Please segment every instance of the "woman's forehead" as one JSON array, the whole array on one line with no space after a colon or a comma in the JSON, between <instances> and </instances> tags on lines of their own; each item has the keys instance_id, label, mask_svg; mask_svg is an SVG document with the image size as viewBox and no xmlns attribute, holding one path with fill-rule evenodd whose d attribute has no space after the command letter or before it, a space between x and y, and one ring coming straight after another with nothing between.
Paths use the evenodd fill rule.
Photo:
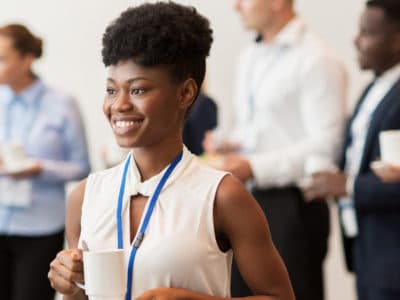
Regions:
<instances>
[{"instance_id":1,"label":"woman's forehead","mask_svg":"<svg viewBox=\"0 0 400 300\"><path fill-rule=\"evenodd\" d=\"M150 67L144 66L134 62L133 60L126 60L124 61L119 61L117 64L107 67L107 79L118 82L130 82L141 79L154 82L158 82L171 81L170 75L166 67L162 66L154 66Z\"/></svg>"}]
</instances>

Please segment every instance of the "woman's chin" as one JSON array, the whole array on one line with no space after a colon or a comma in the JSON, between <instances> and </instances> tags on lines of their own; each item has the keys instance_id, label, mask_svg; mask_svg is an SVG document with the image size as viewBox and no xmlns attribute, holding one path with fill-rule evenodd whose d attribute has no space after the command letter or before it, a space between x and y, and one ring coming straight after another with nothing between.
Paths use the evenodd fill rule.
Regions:
<instances>
[{"instance_id":1,"label":"woman's chin","mask_svg":"<svg viewBox=\"0 0 400 300\"><path fill-rule=\"evenodd\" d=\"M140 147L140 143L136 140L130 139L132 138L127 138L123 137L115 136L117 144L122 148L131 148Z\"/></svg>"}]
</instances>

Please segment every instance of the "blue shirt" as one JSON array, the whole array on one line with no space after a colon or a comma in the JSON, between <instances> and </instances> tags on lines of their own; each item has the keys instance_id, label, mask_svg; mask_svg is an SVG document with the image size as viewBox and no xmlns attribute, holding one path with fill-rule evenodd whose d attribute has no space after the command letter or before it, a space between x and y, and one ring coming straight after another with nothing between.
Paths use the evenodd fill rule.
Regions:
<instances>
[{"instance_id":1,"label":"blue shirt","mask_svg":"<svg viewBox=\"0 0 400 300\"><path fill-rule=\"evenodd\" d=\"M65 182L82 179L88 174L90 169L85 134L80 114L77 105L71 97L44 85L41 80L37 79L26 89L16 94L7 86L0 85L0 144L11 141L17 141L24 145L27 156L39 162L42 167L42 172L38 175L30 178L32 186L31 195L32 203L27 207L16 207L0 205L0 235L36 236L52 234L63 230L65 215Z\"/></svg>"}]
</instances>

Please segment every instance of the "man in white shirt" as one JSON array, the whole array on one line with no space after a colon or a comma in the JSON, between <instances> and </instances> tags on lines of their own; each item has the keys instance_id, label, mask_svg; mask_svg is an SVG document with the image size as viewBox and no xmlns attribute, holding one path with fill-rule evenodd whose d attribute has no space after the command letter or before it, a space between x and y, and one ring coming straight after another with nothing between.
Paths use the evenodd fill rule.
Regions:
<instances>
[{"instance_id":1,"label":"man in white shirt","mask_svg":"<svg viewBox=\"0 0 400 300\"><path fill-rule=\"evenodd\" d=\"M342 153L341 166L342 172L323 172L314 175L310 185L304 190L306 198L311 199L332 196L339 198L339 207L348 267L354 270L357 276L358 299L363 300L391 300L400 299L400 183L384 183L372 172L371 163L380 158L379 132L387 130L400 129L400 0L369 0L362 15L359 33L355 41L360 67L365 70L373 70L375 77L374 81L368 86L358 103L354 113L348 124Z\"/></svg>"},{"instance_id":2,"label":"man in white shirt","mask_svg":"<svg viewBox=\"0 0 400 300\"><path fill-rule=\"evenodd\" d=\"M274 242L287 266L297 300L323 300L322 264L326 253L329 228L329 215L326 203L306 203L296 184L304 177L304 161L310 157L318 156L332 161L339 145L344 121L345 73L333 54L294 12L292 0L236 0L235 7L240 14L246 28L257 32L259 38L244 51L240 59L237 73L234 128L230 134L221 141L217 134L209 133L204 143L208 151L225 152L221 158L219 167L231 172L242 180L253 184L253 194L263 209L269 221ZM232 278L232 296L245 296L250 293L237 273Z\"/></svg>"}]
</instances>

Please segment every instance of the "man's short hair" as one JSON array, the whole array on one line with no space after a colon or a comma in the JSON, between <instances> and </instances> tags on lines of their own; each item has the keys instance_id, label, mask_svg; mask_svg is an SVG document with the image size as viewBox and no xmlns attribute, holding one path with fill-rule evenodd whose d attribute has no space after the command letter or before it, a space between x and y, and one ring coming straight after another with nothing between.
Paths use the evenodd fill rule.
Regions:
<instances>
[{"instance_id":1,"label":"man's short hair","mask_svg":"<svg viewBox=\"0 0 400 300\"><path fill-rule=\"evenodd\" d=\"M381 8L384 12L387 18L391 20L392 21L394 21L400 25L400 0L368 0L366 4L367 7L377 7Z\"/></svg>"}]
</instances>

